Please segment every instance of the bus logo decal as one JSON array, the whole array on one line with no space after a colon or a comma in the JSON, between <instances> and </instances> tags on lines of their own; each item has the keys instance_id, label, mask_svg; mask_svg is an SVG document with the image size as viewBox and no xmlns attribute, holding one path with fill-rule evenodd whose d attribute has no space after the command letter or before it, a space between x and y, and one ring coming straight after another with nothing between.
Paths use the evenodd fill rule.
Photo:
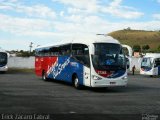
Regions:
<instances>
[{"instance_id":1,"label":"bus logo decal","mask_svg":"<svg viewBox=\"0 0 160 120\"><path fill-rule=\"evenodd\" d=\"M52 73L52 75L54 79L60 74L61 74L61 73L66 67L70 62L70 56L65 62L61 64L59 63L58 62L58 58L57 61L49 68L47 73L48 75Z\"/></svg>"}]
</instances>

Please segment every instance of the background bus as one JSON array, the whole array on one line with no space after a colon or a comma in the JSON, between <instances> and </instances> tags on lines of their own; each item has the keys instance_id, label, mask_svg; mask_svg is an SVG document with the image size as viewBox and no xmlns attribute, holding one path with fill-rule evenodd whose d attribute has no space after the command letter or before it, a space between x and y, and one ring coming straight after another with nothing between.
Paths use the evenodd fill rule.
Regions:
<instances>
[{"instance_id":1,"label":"background bus","mask_svg":"<svg viewBox=\"0 0 160 120\"><path fill-rule=\"evenodd\" d=\"M108 36L95 36L90 39L85 39L87 40L81 41L79 40L66 43L65 42L58 44L50 45L46 46L42 46L35 49L36 54L35 61L35 71L38 76L43 76L41 77L45 80L49 78L50 78L58 80L63 80L68 82L73 83L74 87L79 88L82 84L83 86L96 87L104 87L121 86L125 86L128 84L127 83L126 61L121 44L116 40Z\"/></svg>"},{"instance_id":2,"label":"background bus","mask_svg":"<svg viewBox=\"0 0 160 120\"><path fill-rule=\"evenodd\" d=\"M8 61L9 53L8 53L5 51L1 49L0 50L0 72L6 72L8 69Z\"/></svg>"},{"instance_id":3,"label":"background bus","mask_svg":"<svg viewBox=\"0 0 160 120\"><path fill-rule=\"evenodd\" d=\"M156 75L160 75L160 53L147 53L143 58L141 64L140 74L145 75L150 75L151 76Z\"/></svg>"}]
</instances>

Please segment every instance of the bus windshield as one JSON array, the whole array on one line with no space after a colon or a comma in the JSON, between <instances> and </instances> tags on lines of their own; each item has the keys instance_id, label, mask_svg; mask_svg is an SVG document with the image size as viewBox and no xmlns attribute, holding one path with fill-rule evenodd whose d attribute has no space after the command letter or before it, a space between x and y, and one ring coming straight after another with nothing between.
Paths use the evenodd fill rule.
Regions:
<instances>
[{"instance_id":1,"label":"bus windshield","mask_svg":"<svg viewBox=\"0 0 160 120\"><path fill-rule=\"evenodd\" d=\"M156 67L160 66L160 58L156 58L155 60L155 64L154 67Z\"/></svg>"},{"instance_id":2,"label":"bus windshield","mask_svg":"<svg viewBox=\"0 0 160 120\"><path fill-rule=\"evenodd\" d=\"M146 58L143 58L141 65L141 68L152 68L152 64L151 59L150 57Z\"/></svg>"},{"instance_id":3,"label":"bus windshield","mask_svg":"<svg viewBox=\"0 0 160 120\"><path fill-rule=\"evenodd\" d=\"M95 52L93 56L92 54L92 59L93 65L96 70L109 70L107 71L113 70L111 71L126 69L126 61L125 56L123 52L122 48L120 44L108 43L96 43L94 44Z\"/></svg>"},{"instance_id":4,"label":"bus windshield","mask_svg":"<svg viewBox=\"0 0 160 120\"><path fill-rule=\"evenodd\" d=\"M7 63L7 53L0 52L0 66L5 66Z\"/></svg>"}]
</instances>

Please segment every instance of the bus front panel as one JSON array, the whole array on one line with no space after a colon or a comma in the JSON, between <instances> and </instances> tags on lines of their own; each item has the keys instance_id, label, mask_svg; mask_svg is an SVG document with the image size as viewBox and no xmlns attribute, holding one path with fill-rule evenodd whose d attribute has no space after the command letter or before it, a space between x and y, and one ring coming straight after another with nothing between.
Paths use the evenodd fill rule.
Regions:
<instances>
[{"instance_id":1,"label":"bus front panel","mask_svg":"<svg viewBox=\"0 0 160 120\"><path fill-rule=\"evenodd\" d=\"M96 43L94 44L95 52L91 57L93 66L92 65L91 79L91 83L92 87L101 87L118 86L126 86L127 84L127 69L125 56L123 53L122 47L120 44L108 43Z\"/></svg>"}]
</instances>

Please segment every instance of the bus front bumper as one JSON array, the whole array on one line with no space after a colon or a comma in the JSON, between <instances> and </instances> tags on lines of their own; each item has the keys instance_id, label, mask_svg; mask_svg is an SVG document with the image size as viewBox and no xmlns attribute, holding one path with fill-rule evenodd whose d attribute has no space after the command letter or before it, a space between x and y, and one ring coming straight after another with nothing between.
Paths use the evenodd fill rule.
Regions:
<instances>
[{"instance_id":1,"label":"bus front bumper","mask_svg":"<svg viewBox=\"0 0 160 120\"><path fill-rule=\"evenodd\" d=\"M156 71L157 70L144 71L140 70L140 74L143 75L158 75L158 70Z\"/></svg>"},{"instance_id":2,"label":"bus front bumper","mask_svg":"<svg viewBox=\"0 0 160 120\"><path fill-rule=\"evenodd\" d=\"M96 80L92 80L91 85L91 87L112 87L123 86L127 86L128 80L127 78L122 78L117 80L115 79L108 79Z\"/></svg>"},{"instance_id":3,"label":"bus front bumper","mask_svg":"<svg viewBox=\"0 0 160 120\"><path fill-rule=\"evenodd\" d=\"M0 71L7 71L8 69L8 67L6 66L2 66L4 67L0 67Z\"/></svg>"}]
</instances>

